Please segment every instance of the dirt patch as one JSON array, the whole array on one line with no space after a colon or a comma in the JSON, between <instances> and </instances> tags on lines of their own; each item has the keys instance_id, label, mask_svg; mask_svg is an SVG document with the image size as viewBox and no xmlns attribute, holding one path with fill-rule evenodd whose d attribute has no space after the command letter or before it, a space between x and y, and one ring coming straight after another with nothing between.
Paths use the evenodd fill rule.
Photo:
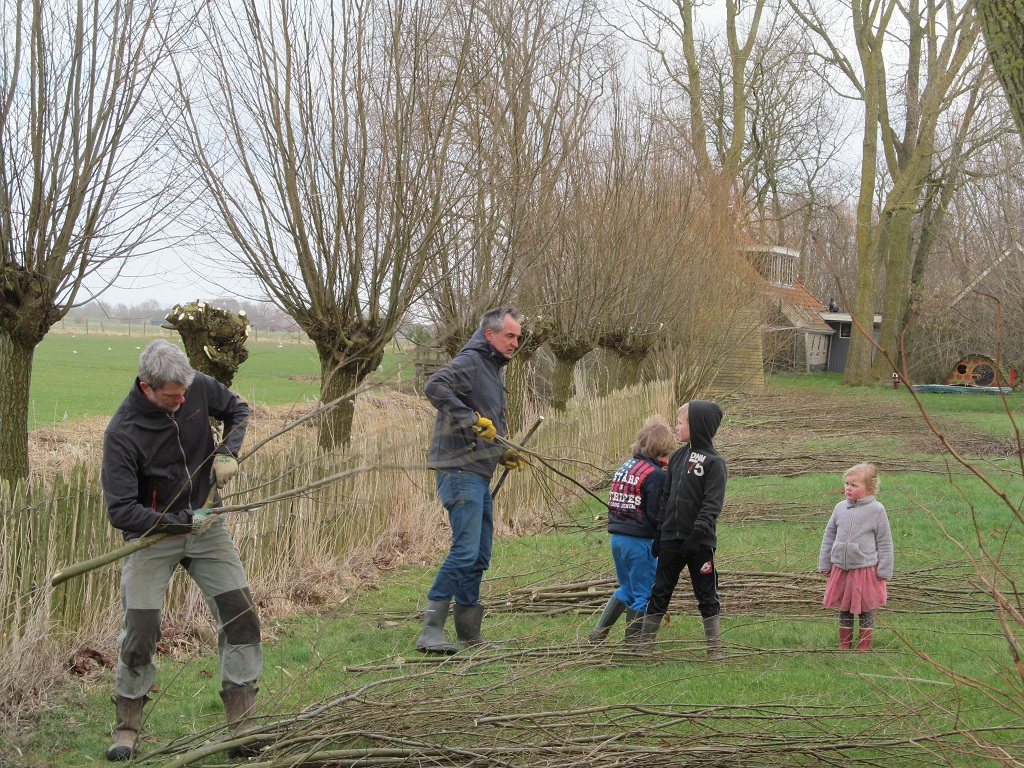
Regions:
<instances>
[{"instance_id":1,"label":"dirt patch","mask_svg":"<svg viewBox=\"0 0 1024 768\"><path fill-rule=\"evenodd\" d=\"M865 459L861 446L871 441L874 461L884 464L886 471L941 471L949 451L931 430L915 406L888 400L877 405L854 402L848 405L835 396L810 393L770 393L727 404L728 421L715 439L718 450L728 457L730 475L747 477L767 475L794 476L816 472L840 472ZM965 456L1003 457L1016 455L1017 447L1013 438L996 438L975 433L967 426L960 427L956 420L944 417L944 430L952 447ZM878 445L892 444L891 453L878 455Z\"/></svg>"}]
</instances>

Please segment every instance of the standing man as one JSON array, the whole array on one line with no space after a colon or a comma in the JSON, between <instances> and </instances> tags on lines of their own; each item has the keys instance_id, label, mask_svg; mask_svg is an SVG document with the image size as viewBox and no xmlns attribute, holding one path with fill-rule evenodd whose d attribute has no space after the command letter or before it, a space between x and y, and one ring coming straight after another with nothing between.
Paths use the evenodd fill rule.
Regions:
<instances>
[{"instance_id":1,"label":"standing man","mask_svg":"<svg viewBox=\"0 0 1024 768\"><path fill-rule=\"evenodd\" d=\"M423 628L415 649L426 653L447 654L484 642L480 630L484 607L478 602L483 572L488 568L492 550L493 516L490 482L497 464L521 469L525 462L521 454L492 443L498 435L506 436L506 404L503 369L520 344L523 318L511 307L497 307L483 314L477 331L449 364L435 373L425 385L425 394L437 410L429 456L429 466L436 471L436 485L440 501L448 513L452 534L452 546L428 593ZM452 599L458 646L447 642L443 629Z\"/></svg>"},{"instance_id":2,"label":"standing man","mask_svg":"<svg viewBox=\"0 0 1024 768\"><path fill-rule=\"evenodd\" d=\"M238 471L237 455L245 434L249 405L215 379L193 370L182 350L164 340L155 340L140 355L138 378L106 428L103 445L102 486L110 520L127 541L160 531L172 536L126 557L121 574L121 597L124 613L116 675L116 723L113 743L106 753L109 760L130 760L135 754L144 703L157 675L153 657L161 632L161 609L171 575L179 563L200 587L217 623L221 684L229 730L233 737L250 728L248 716L255 703L255 682L262 668L260 625L244 570L227 528L208 508L213 483L222 488ZM223 421L223 442L216 447L209 417ZM233 750L233 757L253 752L252 746Z\"/></svg>"}]
</instances>

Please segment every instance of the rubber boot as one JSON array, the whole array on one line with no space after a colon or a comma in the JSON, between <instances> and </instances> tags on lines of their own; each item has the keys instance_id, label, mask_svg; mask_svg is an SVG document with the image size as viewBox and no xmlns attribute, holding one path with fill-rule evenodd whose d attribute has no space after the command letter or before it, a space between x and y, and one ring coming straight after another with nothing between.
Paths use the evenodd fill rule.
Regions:
<instances>
[{"instance_id":1,"label":"rubber boot","mask_svg":"<svg viewBox=\"0 0 1024 768\"><path fill-rule=\"evenodd\" d=\"M652 614L648 613L644 615L642 627L637 640L633 646L635 652L639 654L648 654L652 649L661 624L662 620L664 614Z\"/></svg>"},{"instance_id":2,"label":"rubber boot","mask_svg":"<svg viewBox=\"0 0 1024 768\"><path fill-rule=\"evenodd\" d=\"M423 629L416 643L416 650L426 653L449 655L456 653L458 649L456 645L449 643L445 637L443 629L449 610L450 600L428 600L424 613Z\"/></svg>"},{"instance_id":3,"label":"rubber boot","mask_svg":"<svg viewBox=\"0 0 1024 768\"><path fill-rule=\"evenodd\" d=\"M487 644L481 634L481 626L485 605L464 606L456 604L454 608L454 620L459 650Z\"/></svg>"},{"instance_id":4,"label":"rubber boot","mask_svg":"<svg viewBox=\"0 0 1024 768\"><path fill-rule=\"evenodd\" d=\"M125 761L130 760L135 756L137 739L141 729L142 713L145 703L149 700L147 696L136 699L117 696L113 698L116 712L116 723L113 735L114 739L113 743L108 749L106 755L109 761Z\"/></svg>"},{"instance_id":5,"label":"rubber boot","mask_svg":"<svg viewBox=\"0 0 1024 768\"><path fill-rule=\"evenodd\" d=\"M238 738L255 728L251 716L255 706L256 687L250 685L222 690L220 694L224 704L229 736L233 739ZM264 741L259 741L232 748L227 752L232 758L257 756L268 743Z\"/></svg>"},{"instance_id":6,"label":"rubber boot","mask_svg":"<svg viewBox=\"0 0 1024 768\"><path fill-rule=\"evenodd\" d=\"M839 650L850 650L852 646L853 634L853 627L847 627L839 626Z\"/></svg>"},{"instance_id":7,"label":"rubber boot","mask_svg":"<svg viewBox=\"0 0 1024 768\"><path fill-rule=\"evenodd\" d=\"M707 649L706 653L709 659L716 660L724 658L721 648L720 629L720 619L719 615L703 618L703 625L706 639Z\"/></svg>"},{"instance_id":8,"label":"rubber boot","mask_svg":"<svg viewBox=\"0 0 1024 768\"><path fill-rule=\"evenodd\" d=\"M858 644L856 650L859 651L866 651L871 650L871 645L873 630L872 628L860 628L859 633ZM850 629L852 635L852 628L851 630Z\"/></svg>"},{"instance_id":9,"label":"rubber boot","mask_svg":"<svg viewBox=\"0 0 1024 768\"><path fill-rule=\"evenodd\" d=\"M625 643L628 645L634 645L639 639L643 625L645 616L644 612L631 609L626 609Z\"/></svg>"},{"instance_id":10,"label":"rubber boot","mask_svg":"<svg viewBox=\"0 0 1024 768\"><path fill-rule=\"evenodd\" d=\"M592 643L599 643L604 641L607 637L611 628L626 609L626 605L623 602L613 595L606 604L600 617L594 629L589 633L588 640Z\"/></svg>"}]
</instances>

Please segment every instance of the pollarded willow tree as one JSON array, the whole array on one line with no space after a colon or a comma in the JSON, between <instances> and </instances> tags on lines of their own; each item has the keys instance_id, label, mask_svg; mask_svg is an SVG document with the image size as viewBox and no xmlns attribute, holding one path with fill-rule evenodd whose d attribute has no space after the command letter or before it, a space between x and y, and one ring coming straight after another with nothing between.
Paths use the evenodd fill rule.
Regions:
<instances>
[{"instance_id":1,"label":"pollarded willow tree","mask_svg":"<svg viewBox=\"0 0 1024 768\"><path fill-rule=\"evenodd\" d=\"M461 207L467 196L466 178L452 149L464 96L465 56L476 26L477 8L443 3L370 0L365 3L246 2L211 5L201 45L178 63L179 89L183 106L181 148L197 171L213 214L207 233L225 253L234 254L240 268L256 278L269 295L312 339L321 361L321 400L328 403L351 392L376 368L409 307L421 296L424 273L463 235ZM319 445L326 450L349 442L355 394L323 417Z\"/></svg>"},{"instance_id":2,"label":"pollarded willow tree","mask_svg":"<svg viewBox=\"0 0 1024 768\"><path fill-rule=\"evenodd\" d=\"M600 24L597 6L589 0L510 0L482 3L476 15L472 38L466 48L465 99L458 116L457 138L451 143L472 190L462 210L464 218L447 222L453 231L447 248L428 269L425 304L448 355L454 355L474 331L480 316L492 306L514 304L529 313L533 308L521 306L518 283L534 267L559 224L558 188L566 167L592 123L594 105L602 89L608 66L607 29Z\"/></svg>"},{"instance_id":3,"label":"pollarded willow tree","mask_svg":"<svg viewBox=\"0 0 1024 768\"><path fill-rule=\"evenodd\" d=\"M34 351L52 326L82 300L84 281L99 272L109 283L125 260L135 254L159 229L158 202L175 175L166 164L159 115L149 87L169 48L193 19L184 3L150 1L140 2L69 3L46 0L4 2L0 11L0 75L3 81L0 102L0 479L13 482L28 475L28 425L29 391Z\"/></svg>"}]
</instances>

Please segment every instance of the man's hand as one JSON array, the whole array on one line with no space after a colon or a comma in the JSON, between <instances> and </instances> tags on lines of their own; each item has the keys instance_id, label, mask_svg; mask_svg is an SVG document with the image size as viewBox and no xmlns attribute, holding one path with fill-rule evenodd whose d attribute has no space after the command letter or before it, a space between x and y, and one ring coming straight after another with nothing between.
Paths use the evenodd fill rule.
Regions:
<instances>
[{"instance_id":1,"label":"man's hand","mask_svg":"<svg viewBox=\"0 0 1024 768\"><path fill-rule=\"evenodd\" d=\"M211 476L211 482L215 482L218 488L222 488L238 473L238 461L233 457L226 454L217 454L213 460Z\"/></svg>"},{"instance_id":2,"label":"man's hand","mask_svg":"<svg viewBox=\"0 0 1024 768\"><path fill-rule=\"evenodd\" d=\"M197 535L201 534L207 530L213 523L216 518L208 508L203 508L193 512L192 525L192 534Z\"/></svg>"},{"instance_id":3,"label":"man's hand","mask_svg":"<svg viewBox=\"0 0 1024 768\"><path fill-rule=\"evenodd\" d=\"M505 452L501 458L500 463L509 469L521 470L525 468L526 464L526 455L518 450L510 449Z\"/></svg>"},{"instance_id":4,"label":"man's hand","mask_svg":"<svg viewBox=\"0 0 1024 768\"><path fill-rule=\"evenodd\" d=\"M483 416L479 412L475 412L477 417L477 422L471 427L481 438L488 442L493 441L497 435L496 429L491 420Z\"/></svg>"}]
</instances>

